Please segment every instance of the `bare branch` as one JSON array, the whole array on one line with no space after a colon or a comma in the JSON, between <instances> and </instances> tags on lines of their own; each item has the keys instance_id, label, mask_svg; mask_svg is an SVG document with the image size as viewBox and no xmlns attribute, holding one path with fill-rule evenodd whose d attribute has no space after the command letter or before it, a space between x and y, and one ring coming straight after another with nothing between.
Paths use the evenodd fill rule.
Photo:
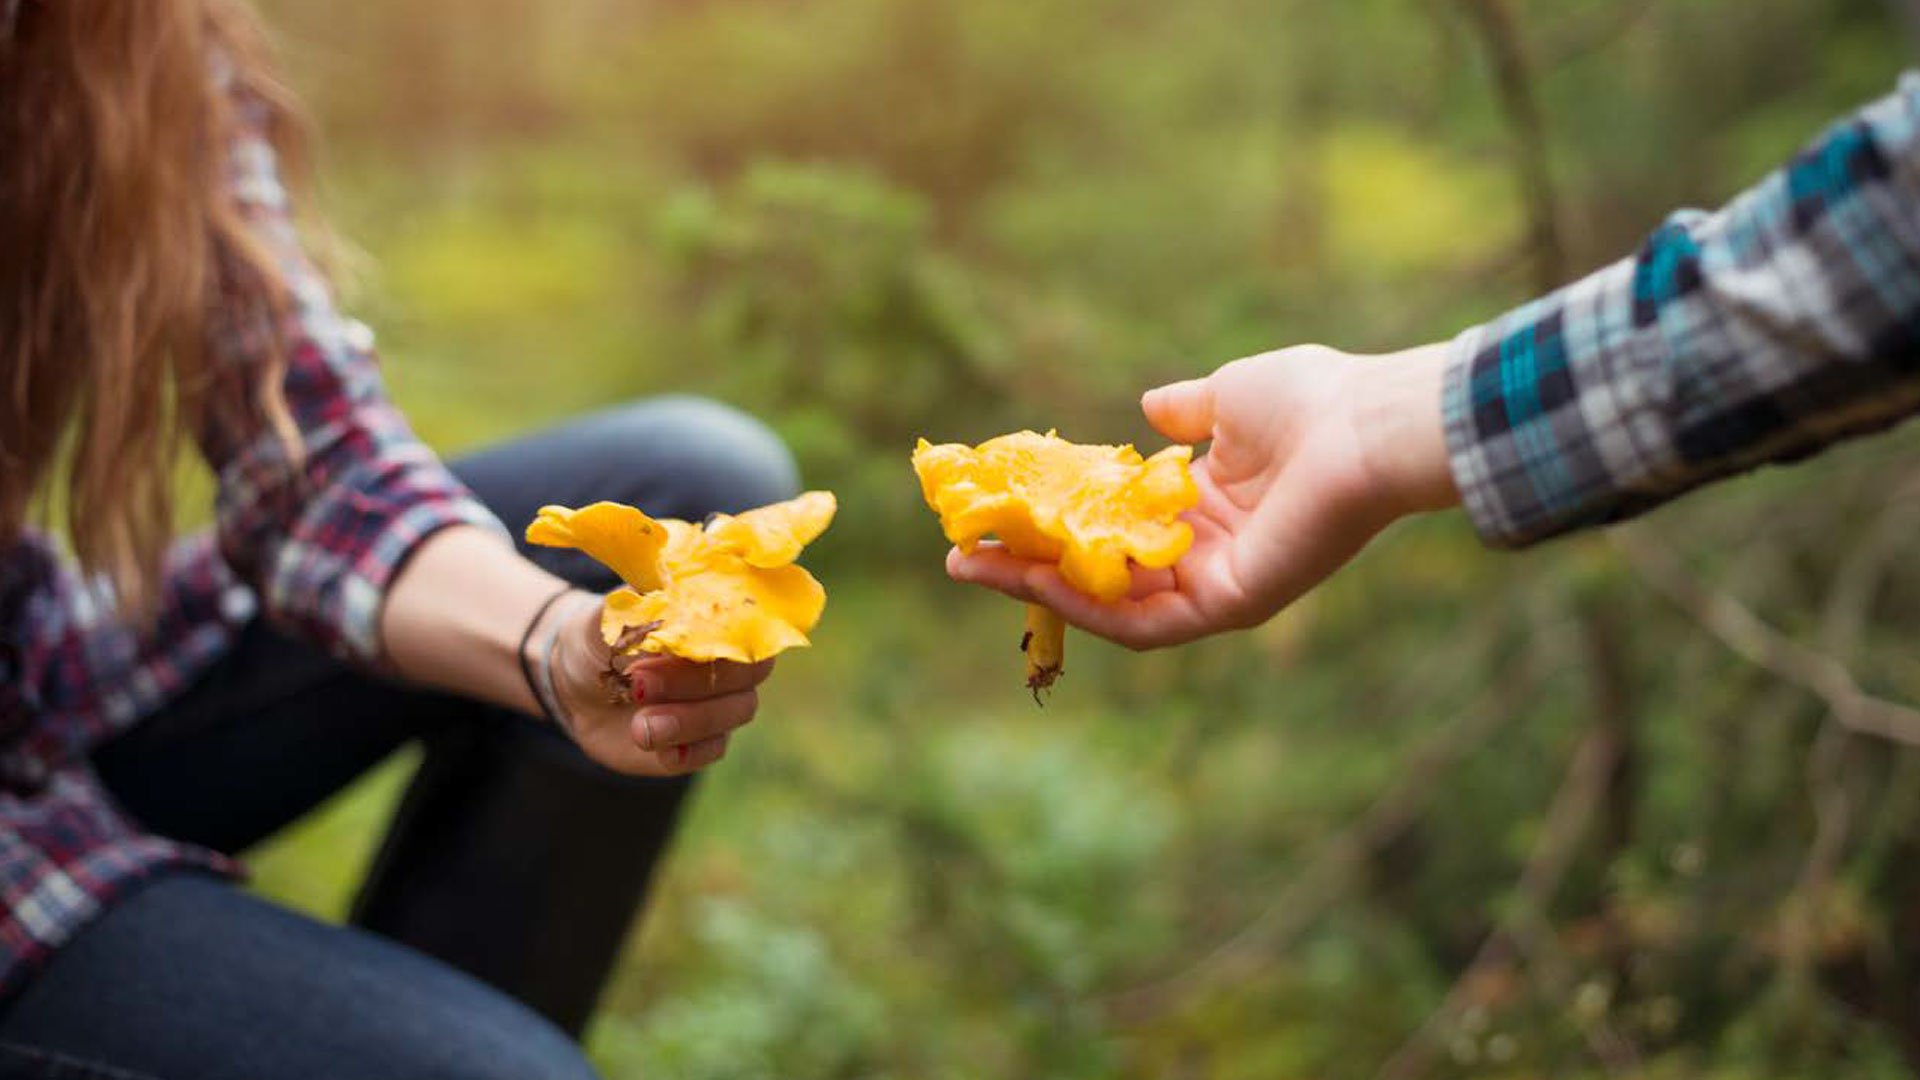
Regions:
<instances>
[{"instance_id":1,"label":"bare branch","mask_svg":"<svg viewBox=\"0 0 1920 1080\"><path fill-rule=\"evenodd\" d=\"M1920 49L1920 0L1885 0L1892 16L1899 21L1913 46Z\"/></svg>"},{"instance_id":2,"label":"bare branch","mask_svg":"<svg viewBox=\"0 0 1920 1080\"><path fill-rule=\"evenodd\" d=\"M1472 988L1486 975L1516 962L1523 954L1542 956L1552 935L1544 916L1601 804L1613 767L1617 748L1611 745L1604 728L1590 731L1575 752L1564 779L1549 808L1538 839L1516 885L1517 904L1512 915L1486 937L1471 963L1457 977L1440 1005L1376 1074L1379 1080L1412 1080L1429 1070L1443 1034L1456 1023L1467 1008ZM1611 1030L1596 1029L1595 1049L1609 1069L1619 1071L1632 1067L1632 1050ZM1563 985L1568 977L1553 958L1540 965L1549 969L1545 981Z\"/></svg>"},{"instance_id":3,"label":"bare branch","mask_svg":"<svg viewBox=\"0 0 1920 1080\"><path fill-rule=\"evenodd\" d=\"M1852 738L1836 713L1828 713L1807 762L1807 782L1816 828L1796 883L1788 899L1783 929L1781 979L1803 985L1811 981L1816 957L1820 900L1841 868L1857 814L1857 785L1850 771ZM1913 483L1909 480L1843 561L1834 578L1822 613L1821 636L1823 647L1840 663L1853 658L1867 627L1872 603L1887 570L1920 519L1920 504L1913 499Z\"/></svg>"},{"instance_id":4,"label":"bare branch","mask_svg":"<svg viewBox=\"0 0 1920 1080\"><path fill-rule=\"evenodd\" d=\"M1620 823L1609 819L1632 745L1623 666L1605 609L1589 609L1587 620L1595 720L1576 748L1564 778L1549 807L1538 839L1513 889L1516 901L1511 911L1482 942L1472 961L1460 972L1440 1004L1378 1071L1380 1080L1411 1080L1428 1072L1445 1035L1469 1007L1474 988L1490 976L1525 961L1531 978L1547 998L1560 999L1570 994L1575 976L1547 916L1583 839L1598 823L1607 835L1608 851L1619 841ZM1591 1049L1611 1074L1636 1069L1639 1053L1604 1017L1584 1030Z\"/></svg>"},{"instance_id":5,"label":"bare branch","mask_svg":"<svg viewBox=\"0 0 1920 1080\"><path fill-rule=\"evenodd\" d=\"M1368 856L1401 835L1415 820L1452 767L1518 715L1547 672L1542 650L1532 649L1519 669L1484 693L1481 699L1423 742L1407 758L1397 772L1400 779L1353 822L1320 844L1279 897L1256 918L1184 969L1159 980L1116 993L1107 1000L1111 1011L1134 1020L1155 1013L1203 988L1264 970L1275 955L1285 950L1346 892Z\"/></svg>"},{"instance_id":6,"label":"bare branch","mask_svg":"<svg viewBox=\"0 0 1920 1080\"><path fill-rule=\"evenodd\" d=\"M1514 165L1529 217L1529 244L1534 255L1536 288L1549 291L1565 281L1567 260L1560 222L1559 200L1548 160L1544 122L1534 84L1534 71L1506 0L1455 0L1478 35L1492 67L1497 99L1514 143Z\"/></svg>"},{"instance_id":7,"label":"bare branch","mask_svg":"<svg viewBox=\"0 0 1920 1080\"><path fill-rule=\"evenodd\" d=\"M1920 746L1920 710L1864 692L1849 669L1832 656L1800 644L1754 614L1744 603L1727 593L1710 589L1689 572L1673 553L1638 529L1617 529L1610 537L1642 580L1671 601L1738 656L1825 701L1838 721L1855 732Z\"/></svg>"},{"instance_id":8,"label":"bare branch","mask_svg":"<svg viewBox=\"0 0 1920 1080\"><path fill-rule=\"evenodd\" d=\"M1552 28L1540 35L1540 67L1546 69L1577 60L1611 45L1644 19L1657 6L1658 0L1619 0L1615 4L1583 19L1571 20L1565 25Z\"/></svg>"}]
</instances>

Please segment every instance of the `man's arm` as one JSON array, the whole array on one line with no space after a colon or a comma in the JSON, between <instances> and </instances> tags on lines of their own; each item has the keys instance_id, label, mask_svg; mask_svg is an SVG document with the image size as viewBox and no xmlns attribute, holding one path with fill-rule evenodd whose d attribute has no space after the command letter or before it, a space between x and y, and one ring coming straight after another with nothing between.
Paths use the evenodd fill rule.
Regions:
<instances>
[{"instance_id":1,"label":"man's arm","mask_svg":"<svg viewBox=\"0 0 1920 1080\"><path fill-rule=\"evenodd\" d=\"M1050 607L1075 625L1135 647L1162 646L1264 621L1332 573L1396 518L1462 502L1487 543L1510 547L1633 515L1721 475L1790 458L1905 417L1920 405L1920 78L1908 77L1896 92L1836 126L1773 175L1715 214L1679 213L1653 233L1639 254L1445 343L1365 359L1310 345L1235 361L1208 376L1151 391L1142 403L1148 418L1169 440L1213 445L1194 466L1202 503L1191 515L1195 546L1171 572L1138 572L1132 597L1105 605L1076 593L1054 570L991 548L948 558L951 575Z\"/></svg>"},{"instance_id":2,"label":"man's arm","mask_svg":"<svg viewBox=\"0 0 1920 1080\"><path fill-rule=\"evenodd\" d=\"M1765 462L1787 460L1906 417L1920 402L1920 76L1907 76L1897 91L1830 129L1775 173L1716 213L1681 212L1654 231L1638 254L1454 339L1442 406L1452 467L1466 509L1485 541L1516 547L1577 528L1627 518L1709 481Z\"/></svg>"}]
</instances>

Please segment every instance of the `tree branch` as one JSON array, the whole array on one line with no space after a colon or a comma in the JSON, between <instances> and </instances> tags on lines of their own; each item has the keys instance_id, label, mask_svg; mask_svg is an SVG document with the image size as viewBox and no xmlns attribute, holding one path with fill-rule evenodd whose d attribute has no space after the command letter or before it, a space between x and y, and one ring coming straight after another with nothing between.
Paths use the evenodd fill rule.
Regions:
<instances>
[{"instance_id":1,"label":"tree branch","mask_svg":"<svg viewBox=\"0 0 1920 1080\"><path fill-rule=\"evenodd\" d=\"M1565 281L1567 260L1560 222L1559 201L1548 159L1543 119L1534 85L1534 71L1506 0L1455 0L1458 6L1479 36L1492 68L1497 99L1514 144L1513 153L1516 175L1525 201L1529 222L1528 242L1534 257L1534 285L1542 292L1550 291Z\"/></svg>"},{"instance_id":2,"label":"tree branch","mask_svg":"<svg viewBox=\"0 0 1920 1080\"><path fill-rule=\"evenodd\" d=\"M1541 34L1542 43L1537 51L1541 59L1540 68L1549 69L1580 59L1613 43L1644 19L1657 4L1659 0L1618 0L1609 8Z\"/></svg>"},{"instance_id":3,"label":"tree branch","mask_svg":"<svg viewBox=\"0 0 1920 1080\"><path fill-rule=\"evenodd\" d=\"M1912 46L1920 50L1920 0L1885 0L1890 13L1903 27Z\"/></svg>"},{"instance_id":4,"label":"tree branch","mask_svg":"<svg viewBox=\"0 0 1920 1080\"><path fill-rule=\"evenodd\" d=\"M1587 620L1594 721L1575 750L1565 776L1550 805L1534 847L1514 887L1516 901L1510 913L1486 936L1469 965L1458 974L1442 1001L1381 1068L1378 1080L1413 1080L1429 1071L1443 1037L1461 1018L1477 985L1490 975L1524 962L1545 996L1555 999L1567 997L1575 977L1547 915L1584 837L1599 823L1607 835L1609 853L1620 840L1617 797L1633 749L1623 663L1606 608L1593 608ZM1625 1072L1637 1067L1638 1051L1603 1018L1584 1030L1591 1049L1611 1073Z\"/></svg>"},{"instance_id":5,"label":"tree branch","mask_svg":"<svg viewBox=\"0 0 1920 1080\"><path fill-rule=\"evenodd\" d=\"M1637 529L1615 529L1610 535L1614 544L1642 580L1686 613L1736 655L1823 700L1840 723L1857 732L1912 745L1920 745L1920 709L1866 693L1849 670L1834 657L1793 641L1730 594L1710 589L1689 572L1672 552Z\"/></svg>"},{"instance_id":6,"label":"tree branch","mask_svg":"<svg viewBox=\"0 0 1920 1080\"><path fill-rule=\"evenodd\" d=\"M1361 816L1317 847L1280 896L1254 919L1185 968L1166 977L1116 993L1106 1002L1113 1013L1132 1022L1157 1013L1200 989L1264 970L1275 955L1284 951L1349 889L1368 856L1393 841L1412 825L1445 776L1463 758L1518 715L1547 672L1541 650L1533 649L1515 672L1484 693L1483 697L1412 751L1397 772L1400 781L1374 801Z\"/></svg>"},{"instance_id":7,"label":"tree branch","mask_svg":"<svg viewBox=\"0 0 1920 1080\"><path fill-rule=\"evenodd\" d=\"M1545 914L1601 804L1615 764L1615 752L1604 729L1595 728L1586 735L1575 752L1564 779L1549 808L1538 839L1515 887L1517 901L1514 912L1484 939L1473 960L1456 979L1440 1004L1377 1073L1378 1080L1414 1080L1430 1068L1442 1034L1457 1022L1468 1007L1472 988L1484 977L1531 954L1545 982L1562 987L1570 980L1556 948L1551 947L1552 933ZM1623 1071L1634 1066L1633 1048L1603 1023L1588 1033L1595 1050L1611 1071Z\"/></svg>"},{"instance_id":8,"label":"tree branch","mask_svg":"<svg viewBox=\"0 0 1920 1080\"><path fill-rule=\"evenodd\" d=\"M1807 761L1807 783L1816 827L1797 881L1784 908L1781 977L1790 984L1810 984L1817 956L1820 902L1842 866L1857 815L1857 782L1850 769L1852 738L1837 712L1829 711ZM1910 482L1877 518L1865 536L1853 546L1836 573L1823 608L1820 635L1823 647L1841 664L1854 657L1869 625L1872 604L1892 560L1902 551L1920 517L1920 502L1914 501Z\"/></svg>"}]
</instances>

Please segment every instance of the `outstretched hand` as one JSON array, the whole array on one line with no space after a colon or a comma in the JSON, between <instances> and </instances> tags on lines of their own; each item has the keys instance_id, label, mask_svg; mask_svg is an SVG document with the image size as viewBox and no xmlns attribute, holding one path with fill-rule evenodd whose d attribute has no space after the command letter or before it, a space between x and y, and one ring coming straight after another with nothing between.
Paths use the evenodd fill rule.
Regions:
<instances>
[{"instance_id":1,"label":"outstretched hand","mask_svg":"<svg viewBox=\"0 0 1920 1080\"><path fill-rule=\"evenodd\" d=\"M1049 607L1073 625L1135 649L1157 648L1264 622L1349 561L1380 531L1402 515L1456 504L1440 421L1440 383L1445 361L1444 346L1431 346L1385 357L1365 358L1309 345L1236 360L1206 377L1152 389L1142 399L1143 412L1156 430L1175 443L1213 443L1192 469L1202 500L1185 518L1194 528L1194 545L1170 571L1136 570L1130 597L1104 604L1076 591L1052 565L1019 559L996 545L983 544L971 554L951 551L946 565L950 576Z\"/></svg>"}]
</instances>

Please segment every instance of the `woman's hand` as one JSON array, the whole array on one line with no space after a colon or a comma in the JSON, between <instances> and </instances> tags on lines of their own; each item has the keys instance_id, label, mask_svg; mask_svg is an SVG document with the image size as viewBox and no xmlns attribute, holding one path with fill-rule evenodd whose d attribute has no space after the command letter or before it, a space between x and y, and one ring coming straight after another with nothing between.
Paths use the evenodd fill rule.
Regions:
<instances>
[{"instance_id":1,"label":"woman's hand","mask_svg":"<svg viewBox=\"0 0 1920 1080\"><path fill-rule=\"evenodd\" d=\"M582 591L560 601L548 618L560 621L553 656L553 677L564 715L560 718L568 733L590 758L611 769L631 775L680 776L713 763L726 753L730 733L753 719L757 708L757 687L772 672L772 660L750 665L727 662L694 663L670 657L649 657L620 663L620 677L609 681L611 651L601 638L599 597ZM547 639L543 628L533 636L536 646ZM617 691L631 700L614 700Z\"/></svg>"},{"instance_id":2,"label":"woman's hand","mask_svg":"<svg viewBox=\"0 0 1920 1080\"><path fill-rule=\"evenodd\" d=\"M1213 442L1210 451L1193 465L1201 504L1185 516L1196 532L1192 549L1169 571L1137 571L1131 597L1105 605L1072 589L1051 565L1023 561L990 544L971 554L949 553L949 575L1052 608L1069 623L1133 648L1155 648L1262 623L1342 566L1382 529L1403 515L1457 504L1444 443L1440 387L1446 359L1445 346L1430 346L1386 357L1362 358L1311 345L1230 362L1207 377L1148 391L1141 406L1158 432L1177 443Z\"/></svg>"}]
</instances>

